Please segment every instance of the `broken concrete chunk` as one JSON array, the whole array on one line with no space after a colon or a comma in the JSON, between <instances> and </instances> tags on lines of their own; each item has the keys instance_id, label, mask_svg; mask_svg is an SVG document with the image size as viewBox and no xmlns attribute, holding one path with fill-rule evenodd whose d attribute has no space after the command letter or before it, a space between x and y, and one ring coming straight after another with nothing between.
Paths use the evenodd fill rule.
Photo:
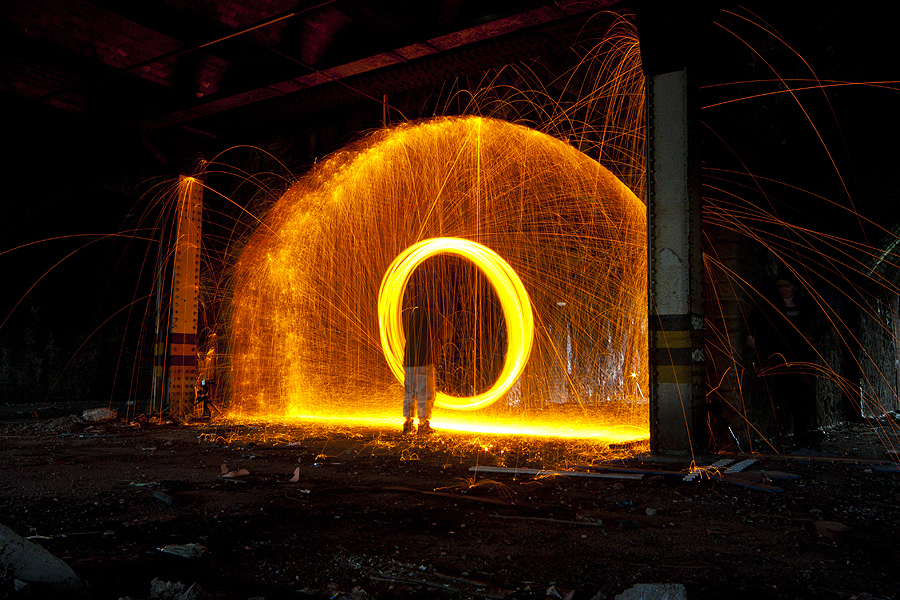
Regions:
<instances>
[{"instance_id":1,"label":"broken concrete chunk","mask_svg":"<svg viewBox=\"0 0 900 600\"><path fill-rule=\"evenodd\" d=\"M836 541L845 541L850 528L842 523L831 521L817 521L812 524L816 534Z\"/></svg>"},{"instance_id":2,"label":"broken concrete chunk","mask_svg":"<svg viewBox=\"0 0 900 600\"><path fill-rule=\"evenodd\" d=\"M235 471L230 471L220 476L223 478L232 478L245 476L251 473L246 469L242 469Z\"/></svg>"},{"instance_id":3,"label":"broken concrete chunk","mask_svg":"<svg viewBox=\"0 0 900 600\"><path fill-rule=\"evenodd\" d=\"M117 412L115 409L105 408L97 408L95 409L90 409L83 412L82 418L87 421L101 421L115 419L117 418Z\"/></svg>"},{"instance_id":4,"label":"broken concrete chunk","mask_svg":"<svg viewBox=\"0 0 900 600\"><path fill-rule=\"evenodd\" d=\"M173 497L160 491L153 491L153 497L158 500L169 506L176 506L177 502L176 498Z\"/></svg>"},{"instance_id":5,"label":"broken concrete chunk","mask_svg":"<svg viewBox=\"0 0 900 600\"><path fill-rule=\"evenodd\" d=\"M225 478L233 478L242 476L249 475L249 471L246 469L242 469L235 471L229 470L226 463L222 463L221 468L221 473L220 477Z\"/></svg>"},{"instance_id":6,"label":"broken concrete chunk","mask_svg":"<svg viewBox=\"0 0 900 600\"><path fill-rule=\"evenodd\" d=\"M5 571L14 579L27 585L31 592L44 597L83 597L86 593L85 585L70 567L64 562L39 545L24 539L6 526L0 525L0 571Z\"/></svg>"},{"instance_id":7,"label":"broken concrete chunk","mask_svg":"<svg viewBox=\"0 0 900 600\"><path fill-rule=\"evenodd\" d=\"M21 581L17 579L13 579L13 591L18 594L31 594L30 586L28 583Z\"/></svg>"},{"instance_id":8,"label":"broken concrete chunk","mask_svg":"<svg viewBox=\"0 0 900 600\"><path fill-rule=\"evenodd\" d=\"M170 544L158 549L159 551L187 558L197 558L210 551L207 548L199 544L190 543L188 544Z\"/></svg>"}]
</instances>

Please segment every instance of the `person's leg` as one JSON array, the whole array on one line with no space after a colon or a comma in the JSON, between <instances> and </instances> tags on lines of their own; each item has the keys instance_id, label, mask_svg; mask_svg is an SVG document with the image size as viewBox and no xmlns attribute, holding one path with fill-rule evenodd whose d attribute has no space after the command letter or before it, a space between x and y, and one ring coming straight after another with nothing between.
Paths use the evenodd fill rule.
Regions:
<instances>
[{"instance_id":1,"label":"person's leg","mask_svg":"<svg viewBox=\"0 0 900 600\"><path fill-rule=\"evenodd\" d=\"M422 393L418 398L418 412L420 420L430 420L435 400L435 379L436 377L434 365L427 365L422 367L423 371L423 388Z\"/></svg>"},{"instance_id":2,"label":"person's leg","mask_svg":"<svg viewBox=\"0 0 900 600\"><path fill-rule=\"evenodd\" d=\"M817 405L815 392L814 381L809 377L798 375L796 379L794 405L793 404L794 437L796 446L817 451L821 450L821 435L817 428Z\"/></svg>"},{"instance_id":3,"label":"person's leg","mask_svg":"<svg viewBox=\"0 0 900 600\"><path fill-rule=\"evenodd\" d=\"M407 367L403 367L405 372L403 414L406 419L415 418L416 403L415 405L416 391L416 380L414 367Z\"/></svg>"},{"instance_id":4,"label":"person's leg","mask_svg":"<svg viewBox=\"0 0 900 600\"><path fill-rule=\"evenodd\" d=\"M422 367L422 375L423 387L421 395L418 398L419 422L417 433L421 434L432 434L434 431L429 422L435 399L435 368L433 364Z\"/></svg>"}]
</instances>

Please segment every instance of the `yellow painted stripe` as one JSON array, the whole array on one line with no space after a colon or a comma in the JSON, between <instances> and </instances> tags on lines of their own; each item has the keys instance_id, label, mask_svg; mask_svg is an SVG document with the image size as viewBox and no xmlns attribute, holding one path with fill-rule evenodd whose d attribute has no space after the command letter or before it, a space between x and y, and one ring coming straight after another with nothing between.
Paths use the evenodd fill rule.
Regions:
<instances>
[{"instance_id":1,"label":"yellow painted stripe","mask_svg":"<svg viewBox=\"0 0 900 600\"><path fill-rule=\"evenodd\" d=\"M692 347L691 331L652 331L651 334L651 347L662 348L688 348Z\"/></svg>"},{"instance_id":2,"label":"yellow painted stripe","mask_svg":"<svg viewBox=\"0 0 900 600\"><path fill-rule=\"evenodd\" d=\"M658 365L654 367L655 381L659 383L666 383L689 384L693 383L692 378L692 367L689 365ZM703 373L700 370L698 377Z\"/></svg>"}]
</instances>

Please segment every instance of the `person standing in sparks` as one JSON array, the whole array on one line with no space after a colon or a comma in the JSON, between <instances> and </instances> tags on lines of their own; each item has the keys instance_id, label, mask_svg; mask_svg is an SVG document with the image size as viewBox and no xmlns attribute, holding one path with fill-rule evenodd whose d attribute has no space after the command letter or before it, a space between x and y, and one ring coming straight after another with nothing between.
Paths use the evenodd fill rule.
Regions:
<instances>
[{"instance_id":1,"label":"person standing in sparks","mask_svg":"<svg viewBox=\"0 0 900 600\"><path fill-rule=\"evenodd\" d=\"M413 290L411 296L412 306L403 312L403 324L406 340L404 356L405 390L403 413L406 420L403 427L403 434L410 434L415 430L414 418L418 412L419 422L417 432L421 434L429 434L435 432L430 424L431 414L435 399L435 364L436 348L438 340L436 335L440 317L431 307L430 299L420 280Z\"/></svg>"}]
</instances>

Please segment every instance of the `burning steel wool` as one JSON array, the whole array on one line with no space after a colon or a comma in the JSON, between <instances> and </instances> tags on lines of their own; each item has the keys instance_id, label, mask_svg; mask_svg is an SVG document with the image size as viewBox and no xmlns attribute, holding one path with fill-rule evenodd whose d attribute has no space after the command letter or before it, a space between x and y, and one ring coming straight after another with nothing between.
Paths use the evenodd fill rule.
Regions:
<instances>
[{"instance_id":1,"label":"burning steel wool","mask_svg":"<svg viewBox=\"0 0 900 600\"><path fill-rule=\"evenodd\" d=\"M414 273L424 281L449 331L437 364L439 400L432 423L439 429L630 440L647 438L647 373L645 208L642 202L604 167L565 142L525 127L485 117L446 117L384 129L325 161L283 195L248 241L236 264L231 329L232 415L243 418L298 419L397 425L403 394L395 362L404 338L398 323L407 281ZM412 248L426 248L383 290L391 265ZM522 290L504 287L514 279Z\"/></svg>"}]
</instances>

